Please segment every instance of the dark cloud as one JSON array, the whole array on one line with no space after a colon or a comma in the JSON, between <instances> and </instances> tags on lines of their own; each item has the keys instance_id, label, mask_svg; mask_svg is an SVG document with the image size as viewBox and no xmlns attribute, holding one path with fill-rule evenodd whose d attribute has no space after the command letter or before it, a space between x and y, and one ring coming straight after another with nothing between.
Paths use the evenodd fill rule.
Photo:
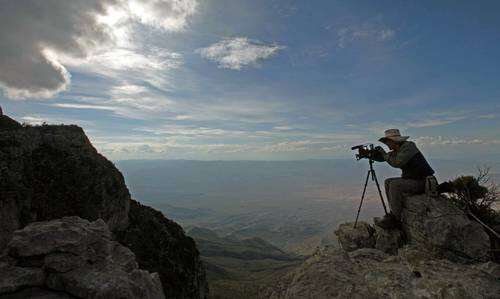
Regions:
<instances>
[{"instance_id":1,"label":"dark cloud","mask_svg":"<svg viewBox=\"0 0 500 299\"><path fill-rule=\"evenodd\" d=\"M112 49L114 45L117 26L125 26L131 22L138 22L165 30L179 31L185 27L187 17L194 14L198 0L36 0L0 0L0 84L9 98L40 98L49 97L66 88L70 80L70 74L60 62L64 57L85 58L96 47ZM110 12L118 12L122 22L111 24L101 17L108 16Z\"/></svg>"},{"instance_id":2,"label":"dark cloud","mask_svg":"<svg viewBox=\"0 0 500 299\"><path fill-rule=\"evenodd\" d=\"M0 79L9 97L46 97L57 91L64 89L69 82L69 73L50 54L51 50L75 56L85 56L88 49L95 45L106 41L109 37L105 26L100 26L97 22L96 15L105 14L107 6L117 4L117 0L94 0L72 1L48 0L41 1L35 0L14 1L10 0L0 0Z\"/></svg>"}]
</instances>

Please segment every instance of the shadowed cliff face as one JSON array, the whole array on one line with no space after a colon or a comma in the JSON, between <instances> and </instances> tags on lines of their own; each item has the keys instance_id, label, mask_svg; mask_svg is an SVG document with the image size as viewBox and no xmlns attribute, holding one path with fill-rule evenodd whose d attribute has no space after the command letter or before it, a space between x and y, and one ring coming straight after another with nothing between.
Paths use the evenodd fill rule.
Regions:
<instances>
[{"instance_id":1,"label":"shadowed cliff face","mask_svg":"<svg viewBox=\"0 0 500 299\"><path fill-rule=\"evenodd\" d=\"M205 298L208 292L205 277L205 270L201 262L198 250L193 239L186 236L182 228L176 223L164 217L162 213L132 200L129 215L130 224L125 230L115 233L118 241L131 249L135 254L140 267L150 271L159 273L167 298Z\"/></svg>"},{"instance_id":2,"label":"shadowed cliff face","mask_svg":"<svg viewBox=\"0 0 500 299\"><path fill-rule=\"evenodd\" d=\"M167 219L159 212L131 200L130 195L121 173L112 163L96 151L81 128L76 126L23 126L6 116L0 116L0 254L11 239L14 230L22 228L34 221L43 221L61 218L67 216L77 216L92 221L103 219L120 242L129 247L136 255L140 268L159 274L167 298L202 298L206 296L207 288L204 269L194 242L176 223Z\"/></svg>"},{"instance_id":3,"label":"shadowed cliff face","mask_svg":"<svg viewBox=\"0 0 500 299\"><path fill-rule=\"evenodd\" d=\"M74 126L42 126L38 127L21 127L9 130L0 130L0 190L2 197L14 201L17 208L19 223L22 226L34 221L43 221L72 215L76 215L89 220L104 219L112 231L123 229L128 225L128 212L130 200L130 194L124 183L123 177L113 164L95 150L81 128Z\"/></svg>"}]
</instances>

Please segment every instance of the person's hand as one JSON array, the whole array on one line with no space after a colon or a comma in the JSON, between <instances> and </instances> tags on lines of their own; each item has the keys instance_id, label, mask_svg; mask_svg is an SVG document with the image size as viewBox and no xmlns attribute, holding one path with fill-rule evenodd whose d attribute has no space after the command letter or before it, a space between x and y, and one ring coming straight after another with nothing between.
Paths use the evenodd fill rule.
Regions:
<instances>
[{"instance_id":1,"label":"person's hand","mask_svg":"<svg viewBox=\"0 0 500 299\"><path fill-rule=\"evenodd\" d=\"M384 149L380 146L376 146L378 147L375 147L375 149L377 152L385 154L386 153Z\"/></svg>"},{"instance_id":2,"label":"person's hand","mask_svg":"<svg viewBox=\"0 0 500 299\"><path fill-rule=\"evenodd\" d=\"M373 160L377 161L378 162L384 162L385 160L386 155L387 155L385 151L382 147L378 146L374 148L374 152L375 152L373 156Z\"/></svg>"}]
</instances>

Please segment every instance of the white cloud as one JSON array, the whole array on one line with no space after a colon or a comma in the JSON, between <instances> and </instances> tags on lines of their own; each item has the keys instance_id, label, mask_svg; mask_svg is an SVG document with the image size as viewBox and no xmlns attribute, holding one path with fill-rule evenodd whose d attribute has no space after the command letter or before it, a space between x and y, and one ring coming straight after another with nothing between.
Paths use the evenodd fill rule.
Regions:
<instances>
[{"instance_id":1,"label":"white cloud","mask_svg":"<svg viewBox=\"0 0 500 299\"><path fill-rule=\"evenodd\" d=\"M259 61L270 58L285 47L274 44L267 45L255 40L251 40L245 37L236 37L238 38L224 39L208 47L195 50L198 54L207 59L217 62L220 68L226 68L236 70L240 70L245 67L252 66L257 66Z\"/></svg>"},{"instance_id":2,"label":"white cloud","mask_svg":"<svg viewBox=\"0 0 500 299\"><path fill-rule=\"evenodd\" d=\"M83 59L77 59L70 57L66 57L62 56L61 59L64 63L76 69L80 69L100 73L106 75L112 75L117 71L141 71L147 74L147 71L154 72L164 70L168 68L175 68L182 65L182 56L178 53L168 52L163 50L163 53L157 51L150 53L140 53L137 49L129 48L118 48L116 49L106 49L103 51L94 53Z\"/></svg>"},{"instance_id":3,"label":"white cloud","mask_svg":"<svg viewBox=\"0 0 500 299\"><path fill-rule=\"evenodd\" d=\"M140 22L148 25L162 28L169 31L177 31L185 29L189 17L195 14L198 4L198 0L171 0L167 1L163 0L129 0L129 9L133 16L140 20Z\"/></svg>"},{"instance_id":4,"label":"white cloud","mask_svg":"<svg viewBox=\"0 0 500 299\"><path fill-rule=\"evenodd\" d=\"M272 129L280 131L286 131L291 130L294 128L287 126L276 126Z\"/></svg>"},{"instance_id":5,"label":"white cloud","mask_svg":"<svg viewBox=\"0 0 500 299\"><path fill-rule=\"evenodd\" d=\"M24 98L48 98L66 89L70 83L70 68L75 68L102 73L108 75L113 71L134 71L153 70L154 76L145 75L146 79L154 83L163 84L163 77L157 74L169 67L178 66L181 62L179 54L169 52L162 49L154 49L145 51L133 43L134 23L140 23L167 31L179 31L185 29L189 19L196 11L199 0L88 0L54 1L23 0L25 1L3 1L0 13L0 74L0 85L7 97L15 99Z\"/></svg>"},{"instance_id":6,"label":"white cloud","mask_svg":"<svg viewBox=\"0 0 500 299\"><path fill-rule=\"evenodd\" d=\"M385 29L378 32L378 36L379 40L384 41L392 39L395 35L395 31L391 29Z\"/></svg>"},{"instance_id":7,"label":"white cloud","mask_svg":"<svg viewBox=\"0 0 500 299\"><path fill-rule=\"evenodd\" d=\"M420 136L415 138L415 141L420 144L427 146L443 146L464 145L500 145L500 139L495 139L473 138L446 137L440 136Z\"/></svg>"},{"instance_id":8,"label":"white cloud","mask_svg":"<svg viewBox=\"0 0 500 299\"><path fill-rule=\"evenodd\" d=\"M110 106L94 105L79 104L61 103L55 103L57 104L53 104L50 106L61 108L80 109L103 110L115 110L115 108Z\"/></svg>"},{"instance_id":9,"label":"white cloud","mask_svg":"<svg viewBox=\"0 0 500 299\"><path fill-rule=\"evenodd\" d=\"M203 156L223 158L229 155L243 156L246 155L267 155L292 153L329 155L334 154L343 154L347 146L326 142L320 142L308 139L291 141L277 141L246 143L214 142L210 143L191 143L188 138L181 141L177 138L168 138L167 140L163 138L128 137L116 139L110 138L95 138L92 142L98 149L112 159L126 159L140 157L144 159L171 158L190 158Z\"/></svg>"},{"instance_id":10,"label":"white cloud","mask_svg":"<svg viewBox=\"0 0 500 299\"><path fill-rule=\"evenodd\" d=\"M372 24L368 23L364 23L366 24L348 26L341 28L337 30L337 43L338 47L343 48L347 47L355 42L364 41L371 42L375 42L379 43L384 42L391 40L395 37L396 32L392 29L388 28L378 28Z\"/></svg>"},{"instance_id":11,"label":"white cloud","mask_svg":"<svg viewBox=\"0 0 500 299\"><path fill-rule=\"evenodd\" d=\"M463 120L467 118L466 116L452 116L448 117L431 119L418 120L408 123L407 126L410 127L416 128L431 127L445 125L457 122Z\"/></svg>"},{"instance_id":12,"label":"white cloud","mask_svg":"<svg viewBox=\"0 0 500 299\"><path fill-rule=\"evenodd\" d=\"M20 117L21 121L33 125L40 125L45 123L48 124L76 124L84 128L86 132L93 131L95 127L95 125L93 122L80 119L69 118L50 115L41 115L37 114L35 115L27 115Z\"/></svg>"},{"instance_id":13,"label":"white cloud","mask_svg":"<svg viewBox=\"0 0 500 299\"><path fill-rule=\"evenodd\" d=\"M478 116L478 118L483 119L494 119L498 116L494 114L485 114L483 115Z\"/></svg>"}]
</instances>

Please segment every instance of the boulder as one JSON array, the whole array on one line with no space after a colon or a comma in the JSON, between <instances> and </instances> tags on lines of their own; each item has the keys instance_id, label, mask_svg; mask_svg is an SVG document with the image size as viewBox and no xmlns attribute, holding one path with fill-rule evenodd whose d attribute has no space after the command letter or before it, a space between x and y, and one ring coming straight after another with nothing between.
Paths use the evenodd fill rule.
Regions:
<instances>
[{"instance_id":1,"label":"boulder","mask_svg":"<svg viewBox=\"0 0 500 299\"><path fill-rule=\"evenodd\" d=\"M377 225L374 225L375 248L380 250L386 253L392 254L396 254L399 248L401 248L404 244L404 233L399 229L385 229Z\"/></svg>"},{"instance_id":2,"label":"boulder","mask_svg":"<svg viewBox=\"0 0 500 299\"><path fill-rule=\"evenodd\" d=\"M450 200L441 197L437 198L433 198L422 195L414 195L416 196L405 197L402 215L403 229L407 238L409 243L420 247L441 257L460 262L487 262L490 258L490 241L488 235L479 224L469 219L466 214L453 204Z\"/></svg>"},{"instance_id":3,"label":"boulder","mask_svg":"<svg viewBox=\"0 0 500 299\"><path fill-rule=\"evenodd\" d=\"M375 239L373 235L374 231L372 227L367 223L363 221L359 221L355 227L353 222L349 223L340 224L338 228L335 233L338 238L339 243L342 249L348 252L356 250L362 248L373 248L375 245Z\"/></svg>"},{"instance_id":4,"label":"boulder","mask_svg":"<svg viewBox=\"0 0 500 299\"><path fill-rule=\"evenodd\" d=\"M500 284L494 276L478 269L473 265L464 265L441 259L434 259L428 255L417 256L418 248L404 248L395 256L389 256L383 252L372 248L364 248L347 253L338 249L322 249L296 269L279 278L269 286L261 290L260 298L437 298L500 298Z\"/></svg>"},{"instance_id":5,"label":"boulder","mask_svg":"<svg viewBox=\"0 0 500 299\"><path fill-rule=\"evenodd\" d=\"M11 293L22 288L28 287L39 286L43 286L45 279L45 274L42 269L34 268L25 268L13 266L9 266L1 269L2 274L0 274L0 294Z\"/></svg>"},{"instance_id":6,"label":"boulder","mask_svg":"<svg viewBox=\"0 0 500 299\"><path fill-rule=\"evenodd\" d=\"M10 259L3 263L0 272L0 298L17 298L21 298L23 294L34 293L39 297L52 298L66 298L72 296L79 298L166 298L158 275L139 269L133 253L127 248L112 239L112 235L104 221L100 220L92 222L74 216L45 222L32 222L23 229L15 231L11 241L8 245L8 252ZM38 287L49 292L39 291Z\"/></svg>"},{"instance_id":7,"label":"boulder","mask_svg":"<svg viewBox=\"0 0 500 299\"><path fill-rule=\"evenodd\" d=\"M22 299L26 298L35 299L74 299L75 297L62 292L55 291L51 290L42 289L37 287L29 288L10 294L0 295L0 299Z\"/></svg>"},{"instance_id":8,"label":"boulder","mask_svg":"<svg viewBox=\"0 0 500 299\"><path fill-rule=\"evenodd\" d=\"M111 249L111 234L104 221L100 219L93 222L88 221L75 216L70 217L65 217L60 220L44 222L35 222L31 223L21 230L14 232L12 239L8 245L11 256L22 258L44 255L53 259L54 255L48 255L55 252L62 257L66 256L80 256L86 259L93 259L100 255L109 256ZM65 253L65 255L60 254Z\"/></svg>"}]
</instances>

